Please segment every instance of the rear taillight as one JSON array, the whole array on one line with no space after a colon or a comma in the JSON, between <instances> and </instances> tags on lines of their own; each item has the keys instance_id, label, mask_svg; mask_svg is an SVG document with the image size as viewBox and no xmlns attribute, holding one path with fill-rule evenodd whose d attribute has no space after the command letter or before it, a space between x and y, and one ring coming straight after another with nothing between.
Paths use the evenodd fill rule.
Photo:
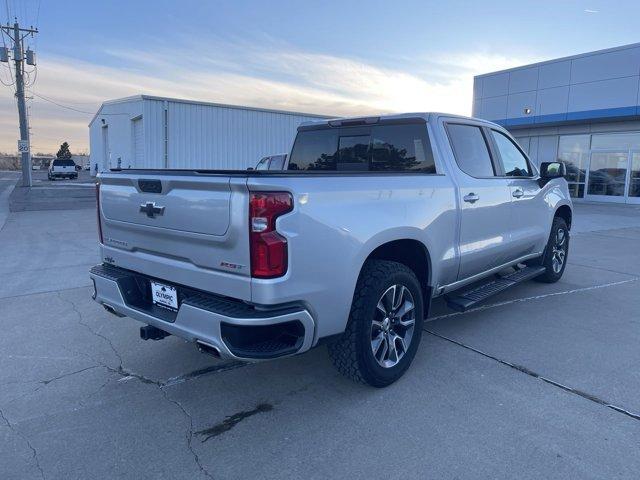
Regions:
<instances>
[{"instance_id":1,"label":"rear taillight","mask_svg":"<svg viewBox=\"0 0 640 480\"><path fill-rule=\"evenodd\" d=\"M250 194L249 217L250 250L251 260L251 275L256 278L273 278L282 276L286 273L288 264L288 253L287 240L276 231L276 218L292 210L293 206L292 196L285 192L257 192Z\"/></svg>"},{"instance_id":2,"label":"rear taillight","mask_svg":"<svg viewBox=\"0 0 640 480\"><path fill-rule=\"evenodd\" d=\"M100 183L96 183L96 203L97 219L97 223L99 238L100 243L102 244L103 242L103 237L101 220L100 203Z\"/></svg>"}]
</instances>

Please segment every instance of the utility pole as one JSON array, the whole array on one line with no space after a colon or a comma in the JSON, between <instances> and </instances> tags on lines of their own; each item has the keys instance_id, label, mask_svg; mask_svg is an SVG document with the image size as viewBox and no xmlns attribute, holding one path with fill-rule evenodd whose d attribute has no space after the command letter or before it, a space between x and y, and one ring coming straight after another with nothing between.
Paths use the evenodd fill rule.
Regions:
<instances>
[{"instance_id":1,"label":"utility pole","mask_svg":"<svg viewBox=\"0 0 640 480\"><path fill-rule=\"evenodd\" d=\"M24 84L24 66L25 60L23 46L23 39L28 35L38 34L38 30L32 28L28 29L20 28L17 20L11 28L8 24L0 27L9 37L14 42L13 51L13 60L15 63L15 75L16 91L15 95L17 99L20 133L20 140L18 143L18 149L21 154L21 161L23 186L28 187L32 186L30 138L25 99ZM27 64L31 65L35 65L33 52L29 50L27 53Z\"/></svg>"}]
</instances>

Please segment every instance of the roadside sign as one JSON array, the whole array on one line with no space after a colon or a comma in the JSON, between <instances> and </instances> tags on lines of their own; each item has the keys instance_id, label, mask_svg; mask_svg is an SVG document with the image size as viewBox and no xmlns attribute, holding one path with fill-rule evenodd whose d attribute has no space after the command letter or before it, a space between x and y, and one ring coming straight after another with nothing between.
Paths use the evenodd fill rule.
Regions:
<instances>
[{"instance_id":1,"label":"roadside sign","mask_svg":"<svg viewBox=\"0 0 640 480\"><path fill-rule=\"evenodd\" d=\"M29 152L29 142L26 140L18 140L18 150L20 153L24 153Z\"/></svg>"}]
</instances>

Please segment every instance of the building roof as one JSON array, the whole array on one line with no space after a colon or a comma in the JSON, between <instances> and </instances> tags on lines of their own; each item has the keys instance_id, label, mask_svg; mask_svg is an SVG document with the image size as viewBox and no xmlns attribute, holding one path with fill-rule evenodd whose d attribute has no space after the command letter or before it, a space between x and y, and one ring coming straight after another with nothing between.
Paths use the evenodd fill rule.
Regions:
<instances>
[{"instance_id":1,"label":"building roof","mask_svg":"<svg viewBox=\"0 0 640 480\"><path fill-rule=\"evenodd\" d=\"M335 115L324 115L282 110L226 104L168 97L163 97L141 94L128 97L104 101L89 123L90 127L99 116L102 110L105 106L123 103L147 100L164 101L175 103L180 103L191 104L234 109L265 112L288 115L315 117L321 119L333 118Z\"/></svg>"}]
</instances>

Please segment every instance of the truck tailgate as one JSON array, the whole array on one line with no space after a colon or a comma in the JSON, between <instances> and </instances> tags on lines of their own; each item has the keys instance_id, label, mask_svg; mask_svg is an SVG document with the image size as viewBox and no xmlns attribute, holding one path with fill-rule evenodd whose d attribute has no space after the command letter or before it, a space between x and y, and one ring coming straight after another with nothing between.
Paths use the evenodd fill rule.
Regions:
<instances>
[{"instance_id":1,"label":"truck tailgate","mask_svg":"<svg viewBox=\"0 0 640 480\"><path fill-rule=\"evenodd\" d=\"M248 199L246 178L223 175L202 175L195 173L168 172L154 173L119 172L100 174L100 207L105 255L116 265L170 281L224 295L250 298L250 280L248 234ZM248 286L238 288L237 279Z\"/></svg>"}]
</instances>

